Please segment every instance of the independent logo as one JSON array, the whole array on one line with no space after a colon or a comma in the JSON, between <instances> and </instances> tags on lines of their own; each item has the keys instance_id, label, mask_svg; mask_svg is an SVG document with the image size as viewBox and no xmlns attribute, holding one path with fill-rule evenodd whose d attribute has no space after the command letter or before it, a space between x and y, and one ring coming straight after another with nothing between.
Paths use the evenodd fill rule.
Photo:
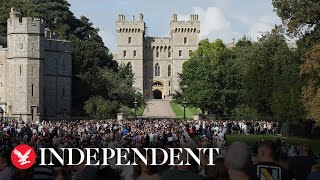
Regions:
<instances>
[{"instance_id":1,"label":"independent logo","mask_svg":"<svg viewBox=\"0 0 320 180\"><path fill-rule=\"evenodd\" d=\"M27 169L31 167L35 162L36 158L36 156L35 152L32 147L29 146L24 144L22 144L17 146L16 146L11 153L11 160L14 166L19 169Z\"/></svg>"}]
</instances>

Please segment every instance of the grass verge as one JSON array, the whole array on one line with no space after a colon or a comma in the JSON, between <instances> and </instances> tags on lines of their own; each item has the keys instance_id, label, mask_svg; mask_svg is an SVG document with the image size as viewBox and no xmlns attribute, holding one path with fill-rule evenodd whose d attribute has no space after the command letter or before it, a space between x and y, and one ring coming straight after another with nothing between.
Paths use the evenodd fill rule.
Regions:
<instances>
[{"instance_id":1,"label":"grass verge","mask_svg":"<svg viewBox=\"0 0 320 180\"><path fill-rule=\"evenodd\" d=\"M183 113L184 109L183 106L172 101L170 103L172 108L175 113L177 118L183 118L184 112ZM186 107L186 118L188 119L192 119L194 114L199 113L202 111L198 109L193 107Z\"/></svg>"}]
</instances>

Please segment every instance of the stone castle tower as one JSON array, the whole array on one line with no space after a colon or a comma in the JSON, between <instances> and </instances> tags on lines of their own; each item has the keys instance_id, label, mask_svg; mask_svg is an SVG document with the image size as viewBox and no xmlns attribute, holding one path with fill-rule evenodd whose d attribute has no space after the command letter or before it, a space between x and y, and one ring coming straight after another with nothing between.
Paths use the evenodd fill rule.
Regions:
<instances>
[{"instance_id":1,"label":"stone castle tower","mask_svg":"<svg viewBox=\"0 0 320 180\"><path fill-rule=\"evenodd\" d=\"M23 120L38 121L44 119L56 118L59 116L66 119L66 114L71 115L71 45L69 41L54 39L51 32L45 28L45 24L43 20L38 18L24 17L20 17L20 14L12 9L7 24L7 32L6 43L7 48L0 47L0 107L5 113L5 117L19 117Z\"/></svg>"},{"instance_id":2,"label":"stone castle tower","mask_svg":"<svg viewBox=\"0 0 320 180\"><path fill-rule=\"evenodd\" d=\"M198 48L198 36L200 32L200 22L197 15L194 14L190 15L189 21L178 21L176 13L173 15L170 25L170 37L152 37L146 36L146 25L143 19L143 15L140 14L137 21L132 17L131 21L126 21L125 16L121 14L116 24L116 28L118 40L118 52L116 59L119 64L124 64L129 66L129 70L134 74L134 87L144 94L146 98L157 99L170 98L173 93L179 90L179 75L182 71L183 63L189 59L191 53Z\"/></svg>"}]
</instances>

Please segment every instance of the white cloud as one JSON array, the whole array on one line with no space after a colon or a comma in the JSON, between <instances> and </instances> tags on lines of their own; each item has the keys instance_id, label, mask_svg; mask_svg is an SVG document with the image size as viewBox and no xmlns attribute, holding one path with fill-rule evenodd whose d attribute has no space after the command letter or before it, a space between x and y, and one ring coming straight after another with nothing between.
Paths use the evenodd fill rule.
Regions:
<instances>
[{"instance_id":1,"label":"white cloud","mask_svg":"<svg viewBox=\"0 0 320 180\"><path fill-rule=\"evenodd\" d=\"M244 24L250 24L251 22L249 18L247 17L249 16L241 15L231 15L232 18L238 21L239 21Z\"/></svg>"},{"instance_id":2,"label":"white cloud","mask_svg":"<svg viewBox=\"0 0 320 180\"><path fill-rule=\"evenodd\" d=\"M248 34L251 38L254 41L258 41L256 40L262 36L260 35L262 35L267 32L271 31L273 27L272 25L260 22L256 22L258 23L254 23L250 28Z\"/></svg>"},{"instance_id":3,"label":"white cloud","mask_svg":"<svg viewBox=\"0 0 320 180\"><path fill-rule=\"evenodd\" d=\"M116 39L116 34L113 34L112 32L100 30L99 33L99 34L103 40L104 43L106 47L110 48L109 49L112 53L116 53L117 44Z\"/></svg>"},{"instance_id":4,"label":"white cloud","mask_svg":"<svg viewBox=\"0 0 320 180\"><path fill-rule=\"evenodd\" d=\"M201 39L212 36L214 34L213 32L225 31L230 29L230 24L222 10L216 7L209 7L205 9L198 7L193 7L192 13L194 14L198 14L199 16L200 24L201 28L200 35L200 39ZM179 14L178 16L178 20L189 20L189 15Z\"/></svg>"},{"instance_id":5,"label":"white cloud","mask_svg":"<svg viewBox=\"0 0 320 180\"><path fill-rule=\"evenodd\" d=\"M267 32L270 32L274 27L276 23L280 21L279 17L275 16L261 16L251 24L249 29L248 34L252 39L253 41L257 41L261 36Z\"/></svg>"}]
</instances>

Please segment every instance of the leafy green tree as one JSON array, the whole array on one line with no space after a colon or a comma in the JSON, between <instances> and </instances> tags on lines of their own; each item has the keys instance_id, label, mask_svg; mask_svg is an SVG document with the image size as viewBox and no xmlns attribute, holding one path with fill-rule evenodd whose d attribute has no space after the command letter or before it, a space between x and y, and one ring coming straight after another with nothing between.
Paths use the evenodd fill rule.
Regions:
<instances>
[{"instance_id":1,"label":"leafy green tree","mask_svg":"<svg viewBox=\"0 0 320 180\"><path fill-rule=\"evenodd\" d=\"M277 0L273 0L273 4L276 11L279 16L282 20L285 31L283 32L290 36L294 36L300 38L297 42L298 47L297 54L300 61L301 76L303 80L302 89L302 98L303 106L307 114L307 118L315 120L320 123L318 96L318 92L320 81L320 77L317 72L319 71L318 64L319 49L320 33L320 14L320 1L313 0L295 1ZM291 91L297 91L295 88Z\"/></svg>"},{"instance_id":2,"label":"leafy green tree","mask_svg":"<svg viewBox=\"0 0 320 180\"><path fill-rule=\"evenodd\" d=\"M256 109L259 115L274 117L279 120L286 121L290 120L293 121L301 120L303 117L303 108L300 100L301 90L301 81L299 77L299 61L294 52L289 49L283 36L277 33L272 33L264 36L250 48L244 56L246 59L243 69L243 83L245 102L250 108Z\"/></svg>"},{"instance_id":3,"label":"leafy green tree","mask_svg":"<svg viewBox=\"0 0 320 180\"><path fill-rule=\"evenodd\" d=\"M314 0L272 0L273 5L278 15L282 20L283 24L287 29L286 33L293 35L300 35L306 31L312 31L313 28L319 26L320 22L319 20L320 18L320 1Z\"/></svg>"},{"instance_id":4,"label":"leafy green tree","mask_svg":"<svg viewBox=\"0 0 320 180\"><path fill-rule=\"evenodd\" d=\"M256 110L251 108L247 105L243 104L239 105L232 111L232 117L238 120L251 120L256 119L258 118L258 114Z\"/></svg>"},{"instance_id":5,"label":"leafy green tree","mask_svg":"<svg viewBox=\"0 0 320 180\"><path fill-rule=\"evenodd\" d=\"M92 118L99 119L103 119L107 117L114 117L115 113L118 113L115 110L119 109L119 105L117 101L111 101L104 98L100 96L92 96L86 102L84 108L85 112Z\"/></svg>"},{"instance_id":6,"label":"leafy green tree","mask_svg":"<svg viewBox=\"0 0 320 180\"><path fill-rule=\"evenodd\" d=\"M304 62L301 66L301 74L303 78L305 81L305 83L303 87L303 95L302 93L303 104L306 109L307 113L307 118L315 120L319 125L320 123L320 110L319 112L320 106L320 80L319 82L320 74L320 45L318 44L308 51L307 52L303 58L304 58Z\"/></svg>"}]
</instances>

